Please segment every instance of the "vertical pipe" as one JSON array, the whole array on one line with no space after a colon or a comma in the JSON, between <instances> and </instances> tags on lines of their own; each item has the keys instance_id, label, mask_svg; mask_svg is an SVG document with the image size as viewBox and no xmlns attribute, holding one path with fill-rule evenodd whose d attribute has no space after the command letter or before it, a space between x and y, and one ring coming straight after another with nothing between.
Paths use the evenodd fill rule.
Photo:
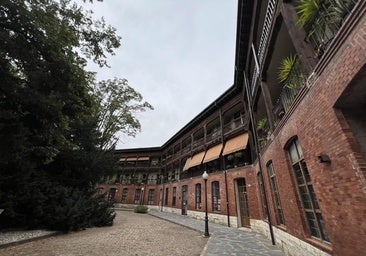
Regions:
<instances>
[{"instance_id":1,"label":"vertical pipe","mask_svg":"<svg viewBox=\"0 0 366 256\"><path fill-rule=\"evenodd\" d=\"M263 179L261 159L260 151L258 143L257 133L255 125L255 119L253 114L251 94L246 76L245 77L245 72L243 72L245 89L246 91L248 103L248 108L250 116L252 127L253 139L254 137L255 150L257 155L259 167L259 171L261 174L261 181L263 185L263 189L264 199L266 206L266 211L268 218L268 222L271 239L272 245L275 245L275 240L274 236L273 231L269 209L267 196L265 186L264 180Z\"/></svg>"}]
</instances>

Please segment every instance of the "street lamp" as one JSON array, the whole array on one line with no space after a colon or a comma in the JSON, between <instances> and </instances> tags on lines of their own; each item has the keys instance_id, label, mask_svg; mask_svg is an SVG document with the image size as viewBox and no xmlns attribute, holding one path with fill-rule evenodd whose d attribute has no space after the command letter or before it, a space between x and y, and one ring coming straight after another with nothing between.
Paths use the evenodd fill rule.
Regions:
<instances>
[{"instance_id":1,"label":"street lamp","mask_svg":"<svg viewBox=\"0 0 366 256\"><path fill-rule=\"evenodd\" d=\"M208 175L206 171L205 170L202 176L203 179L205 183L205 230L204 235L205 237L209 237L210 235L209 236L208 225L208 209L207 204L208 206L207 201L207 183Z\"/></svg>"},{"instance_id":2,"label":"street lamp","mask_svg":"<svg viewBox=\"0 0 366 256\"><path fill-rule=\"evenodd\" d=\"M140 203L142 205L143 205L144 195L144 187L142 187L141 190Z\"/></svg>"}]
</instances>

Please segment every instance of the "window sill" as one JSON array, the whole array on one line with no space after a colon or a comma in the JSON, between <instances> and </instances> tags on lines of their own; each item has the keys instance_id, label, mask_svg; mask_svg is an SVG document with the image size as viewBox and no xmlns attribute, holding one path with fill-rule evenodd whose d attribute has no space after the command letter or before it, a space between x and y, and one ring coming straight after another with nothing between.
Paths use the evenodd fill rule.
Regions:
<instances>
[{"instance_id":1,"label":"window sill","mask_svg":"<svg viewBox=\"0 0 366 256\"><path fill-rule=\"evenodd\" d=\"M333 250L331 244L325 241L321 241L316 239L317 238L310 237L312 238L306 238L305 240L312 245L332 255Z\"/></svg>"}]
</instances>

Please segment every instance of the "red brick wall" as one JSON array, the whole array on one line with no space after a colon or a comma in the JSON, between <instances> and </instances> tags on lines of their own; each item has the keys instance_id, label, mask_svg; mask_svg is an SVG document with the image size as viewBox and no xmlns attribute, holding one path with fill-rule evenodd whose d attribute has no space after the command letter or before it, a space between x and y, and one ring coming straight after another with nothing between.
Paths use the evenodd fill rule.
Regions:
<instances>
[{"instance_id":1,"label":"red brick wall","mask_svg":"<svg viewBox=\"0 0 366 256\"><path fill-rule=\"evenodd\" d=\"M304 156L326 225L332 245L333 255L363 255L366 250L366 196L362 179L355 169L355 161L365 161L358 151L359 147L355 146L355 139L341 111L334 108L337 101L347 87L352 86L352 80L360 70L366 70L366 16L363 15L351 32L343 31L350 34L333 53L324 69L320 74L316 74L315 81L294 112L283 127L275 135L275 139L263 153L262 162L264 168L268 161L272 160L276 174L286 223L286 231L306 241L314 244L321 248L326 248L311 239L305 226L301 208L294 185L291 168L284 148L286 144L293 136L297 136L302 147ZM317 157L321 154L327 154L331 160L331 164L321 163ZM265 171L266 187L269 188L267 173ZM353 154L357 154L358 160L351 159ZM268 197L271 205L273 210L272 198Z\"/></svg>"}]
</instances>

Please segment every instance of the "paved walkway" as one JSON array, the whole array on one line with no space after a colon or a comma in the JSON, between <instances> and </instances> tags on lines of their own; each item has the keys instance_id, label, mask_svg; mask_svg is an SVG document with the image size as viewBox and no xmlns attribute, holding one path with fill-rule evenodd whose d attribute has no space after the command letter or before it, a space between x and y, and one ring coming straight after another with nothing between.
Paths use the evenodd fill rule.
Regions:
<instances>
[{"instance_id":1,"label":"paved walkway","mask_svg":"<svg viewBox=\"0 0 366 256\"><path fill-rule=\"evenodd\" d=\"M195 219L185 216L159 211L149 211L150 216L142 214L136 214L130 211L118 211L113 227L93 228L78 232L46 238L34 242L34 236L50 236L47 232L34 231L31 237L26 232L4 234L0 233L0 256L19 255L35 256L64 255L92 255L129 255L133 256L142 255L182 255L220 256L224 255L241 256L255 256L259 255L280 256L285 255L281 250L271 244L269 240L264 236L248 230L227 227L219 224L209 223L210 239L203 238L204 228L204 221ZM13 237L30 241L23 244L14 241L8 237ZM6 244L17 244L17 246L6 246ZM178 226L171 223L180 224Z\"/></svg>"},{"instance_id":2,"label":"paved walkway","mask_svg":"<svg viewBox=\"0 0 366 256\"><path fill-rule=\"evenodd\" d=\"M256 256L260 255L279 256L285 255L278 247L272 246L270 241L262 235L246 230L234 228L212 223L209 223L209 229L210 237L205 250L202 255L209 256L235 255L239 256ZM157 211L150 211L149 214L198 231L204 233L204 221L191 218L186 216Z\"/></svg>"}]
</instances>

